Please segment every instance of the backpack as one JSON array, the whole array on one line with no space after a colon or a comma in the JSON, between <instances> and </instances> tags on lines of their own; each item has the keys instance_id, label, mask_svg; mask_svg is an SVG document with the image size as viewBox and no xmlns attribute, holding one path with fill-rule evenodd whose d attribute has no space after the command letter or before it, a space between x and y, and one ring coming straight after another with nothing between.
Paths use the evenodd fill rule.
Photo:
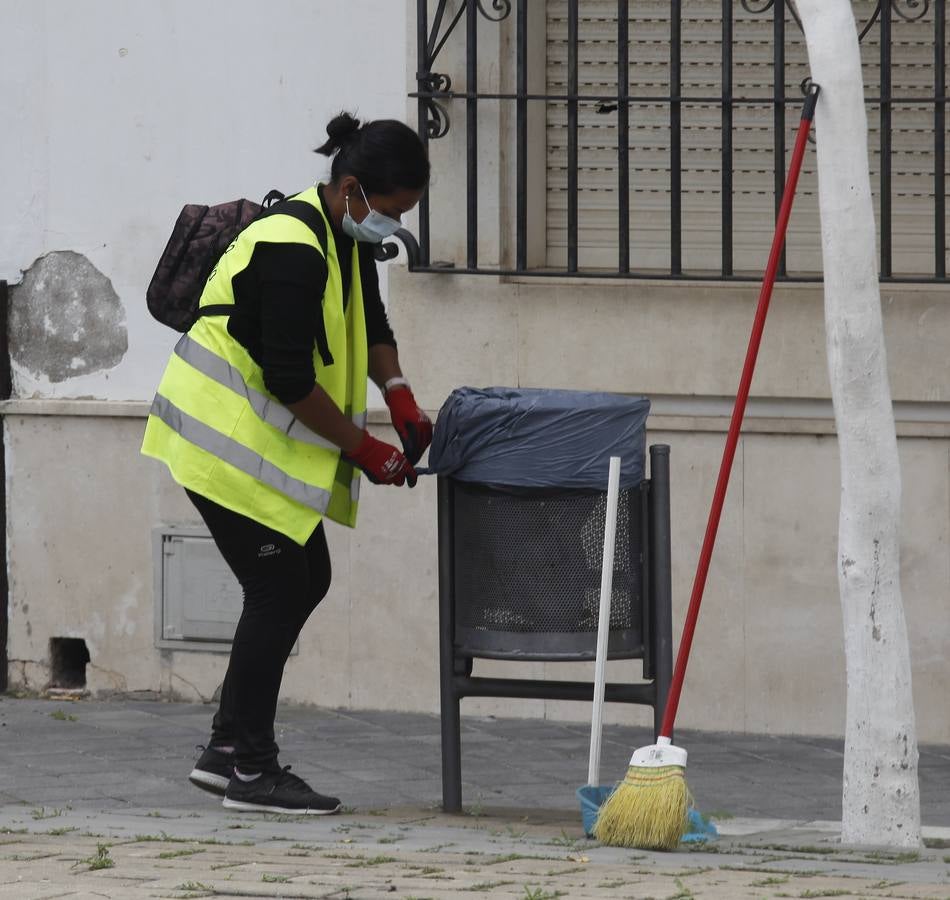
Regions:
<instances>
[{"instance_id":1,"label":"backpack","mask_svg":"<svg viewBox=\"0 0 950 900\"><path fill-rule=\"evenodd\" d=\"M182 208L147 289L146 298L149 311L159 322L186 333L200 316L212 314L226 315L233 311L232 304L212 304L199 309L199 301L207 280L220 258L242 230L255 220L276 213L290 214L302 221L315 232L321 246L326 248L326 230L322 215L306 201L286 200L283 193L272 189L260 204L244 199L213 205L188 204Z\"/></svg>"}]
</instances>

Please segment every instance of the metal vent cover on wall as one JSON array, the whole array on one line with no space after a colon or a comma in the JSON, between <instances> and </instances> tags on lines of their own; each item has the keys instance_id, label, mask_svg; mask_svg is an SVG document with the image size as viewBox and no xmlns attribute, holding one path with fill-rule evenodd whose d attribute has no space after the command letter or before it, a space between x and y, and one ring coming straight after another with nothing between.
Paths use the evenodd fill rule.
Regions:
<instances>
[{"instance_id":1,"label":"metal vent cover on wall","mask_svg":"<svg viewBox=\"0 0 950 900\"><path fill-rule=\"evenodd\" d=\"M153 557L155 582L156 646L168 648L198 650L229 651L234 632L242 610L243 598L241 588L207 531L199 527L175 526L161 526L153 530Z\"/></svg>"}]
</instances>

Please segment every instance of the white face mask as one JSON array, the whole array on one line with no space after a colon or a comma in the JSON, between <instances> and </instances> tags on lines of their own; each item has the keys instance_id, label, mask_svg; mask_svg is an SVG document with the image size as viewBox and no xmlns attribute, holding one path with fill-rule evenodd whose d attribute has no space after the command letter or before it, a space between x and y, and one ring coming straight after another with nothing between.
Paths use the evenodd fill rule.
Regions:
<instances>
[{"instance_id":1,"label":"white face mask","mask_svg":"<svg viewBox=\"0 0 950 900\"><path fill-rule=\"evenodd\" d=\"M401 226L401 222L388 217L372 209L369 205L361 184L360 189L369 212L362 222L357 223L350 215L348 203L348 195L345 199L346 209L342 222L342 229L345 234L357 241L373 243L379 243L396 232Z\"/></svg>"}]
</instances>

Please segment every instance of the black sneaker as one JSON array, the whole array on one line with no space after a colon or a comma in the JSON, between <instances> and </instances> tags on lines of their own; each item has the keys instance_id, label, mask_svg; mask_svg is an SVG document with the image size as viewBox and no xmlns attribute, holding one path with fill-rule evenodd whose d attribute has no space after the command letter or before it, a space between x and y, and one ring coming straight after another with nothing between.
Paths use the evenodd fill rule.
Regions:
<instances>
[{"instance_id":1,"label":"black sneaker","mask_svg":"<svg viewBox=\"0 0 950 900\"><path fill-rule=\"evenodd\" d=\"M224 796L234 770L233 762L234 758L233 754L226 754L210 746L198 745L197 749L202 752L188 778L196 787L219 796Z\"/></svg>"},{"instance_id":2,"label":"black sneaker","mask_svg":"<svg viewBox=\"0 0 950 900\"><path fill-rule=\"evenodd\" d=\"M322 795L312 790L302 778L290 773L290 765L278 771L266 771L252 781L246 783L236 776L232 777L227 787L223 802L224 807L236 810L305 815L329 815L337 812L343 807L339 799Z\"/></svg>"}]
</instances>

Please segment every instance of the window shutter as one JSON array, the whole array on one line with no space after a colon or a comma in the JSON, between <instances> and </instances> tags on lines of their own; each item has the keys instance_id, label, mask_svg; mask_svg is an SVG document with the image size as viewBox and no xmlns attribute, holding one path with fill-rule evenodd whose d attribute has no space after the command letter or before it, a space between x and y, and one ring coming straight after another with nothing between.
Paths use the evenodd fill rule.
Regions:
<instances>
[{"instance_id":1,"label":"window shutter","mask_svg":"<svg viewBox=\"0 0 950 900\"><path fill-rule=\"evenodd\" d=\"M722 0L689 0L682 5L681 42L682 263L685 274L713 274L722 271L722 105L714 99L722 96ZM661 275L670 271L670 104L664 97L670 97L670 4L665 0L637 0L629 5L629 95L657 99L653 102L632 102L629 107L630 265L636 271ZM765 266L774 226L773 13L753 14L734 3L732 79L734 98L762 98L762 104L736 103L733 108L733 263L736 273L759 274ZM892 107L892 198L894 273L933 275L934 186L933 103L895 102ZM598 100L579 102L578 171L578 248L580 269L616 269L618 259L617 114L598 112ZM580 5L578 70L579 94L594 97L617 93L617 3L613 0L585 0ZM549 266L564 267L567 247L567 108L565 102L547 102L547 261ZM892 27L892 95L903 99L933 95L933 10L915 23L895 18ZM790 274L819 273L821 268L814 153L808 153L800 180L787 240L787 261ZM786 10L785 95L791 99L785 111L785 166L789 159L801 111L799 83L808 73L804 36ZM547 94L567 94L567 0L547 0ZM867 98L880 96L880 26L874 25L862 43ZM877 209L880 180L879 104L869 102L870 160Z\"/></svg>"}]
</instances>

